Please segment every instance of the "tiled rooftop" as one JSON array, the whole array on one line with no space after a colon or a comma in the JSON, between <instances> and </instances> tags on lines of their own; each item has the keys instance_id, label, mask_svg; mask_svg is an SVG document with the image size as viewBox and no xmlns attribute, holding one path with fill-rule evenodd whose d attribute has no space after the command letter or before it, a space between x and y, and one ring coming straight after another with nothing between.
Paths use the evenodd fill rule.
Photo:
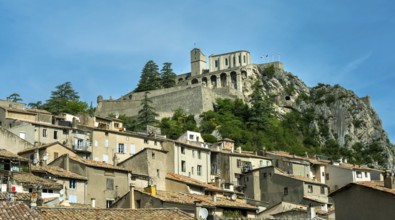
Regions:
<instances>
[{"instance_id":1,"label":"tiled rooftop","mask_svg":"<svg viewBox=\"0 0 395 220\"><path fill-rule=\"evenodd\" d=\"M299 180L305 182L313 183L316 184L325 185L325 184L315 180L308 178L296 175L288 174L282 170L278 168L275 168L275 173L281 175L294 179Z\"/></svg>"},{"instance_id":2,"label":"tiled rooftop","mask_svg":"<svg viewBox=\"0 0 395 220\"><path fill-rule=\"evenodd\" d=\"M256 209L256 207L251 205L247 204L245 200L240 199L236 199L236 202L224 197L218 196L217 195L216 202L214 202L211 196L192 194L183 193L179 192L172 192L157 190L156 194L157 195L153 196L147 193L142 190L136 190L138 191L166 202L185 204L194 205L194 201L200 201L203 207L216 207L214 206L222 207L233 207L241 209Z\"/></svg>"},{"instance_id":3,"label":"tiled rooftop","mask_svg":"<svg viewBox=\"0 0 395 220\"><path fill-rule=\"evenodd\" d=\"M207 188L208 190L215 191L224 191L222 188L211 185L189 177L169 172L166 177L168 179L170 179L186 183L187 184L197 185L198 186Z\"/></svg>"},{"instance_id":4,"label":"tiled rooftop","mask_svg":"<svg viewBox=\"0 0 395 220\"><path fill-rule=\"evenodd\" d=\"M87 178L83 176L77 174L63 169L59 167L53 166L43 166L45 167L40 166L36 166L32 165L31 167L31 171L34 172L47 173L56 177L66 178L73 179L87 180Z\"/></svg>"},{"instance_id":5,"label":"tiled rooftop","mask_svg":"<svg viewBox=\"0 0 395 220\"><path fill-rule=\"evenodd\" d=\"M11 219L18 220L42 220L43 218L42 216L38 214L35 210L30 209L25 203L21 202L9 202L1 201L0 204L0 220L13 220Z\"/></svg>"},{"instance_id":6,"label":"tiled rooftop","mask_svg":"<svg viewBox=\"0 0 395 220\"><path fill-rule=\"evenodd\" d=\"M28 159L24 158L13 153L5 149L0 149L0 158L4 158L13 160L24 161L28 161Z\"/></svg>"},{"instance_id":7,"label":"tiled rooftop","mask_svg":"<svg viewBox=\"0 0 395 220\"><path fill-rule=\"evenodd\" d=\"M19 193L15 193L16 202L17 201L29 201L30 203L31 198L31 194L29 193L23 193L17 192ZM0 192L0 200L2 201L7 200L7 193L5 192Z\"/></svg>"},{"instance_id":8,"label":"tiled rooftop","mask_svg":"<svg viewBox=\"0 0 395 220\"><path fill-rule=\"evenodd\" d=\"M42 149L50 147L54 145L59 144L59 145L64 147L65 148L70 149L68 150L72 151L71 149L63 145L59 142L55 142L47 144L41 146L29 148L23 150L17 153L19 154L27 152L33 151L37 149Z\"/></svg>"},{"instance_id":9,"label":"tiled rooftop","mask_svg":"<svg viewBox=\"0 0 395 220\"><path fill-rule=\"evenodd\" d=\"M116 166L103 162L91 160L87 160L80 157L70 156L70 160L73 160L80 163L84 164L88 166L101 168L112 169L122 171L130 171L130 170L120 167ZM67 155L62 155L65 156Z\"/></svg>"},{"instance_id":10,"label":"tiled rooftop","mask_svg":"<svg viewBox=\"0 0 395 220\"><path fill-rule=\"evenodd\" d=\"M58 189L62 189L63 187L62 185L57 183L52 180L47 179L36 176L30 173L14 173L14 175L13 177L15 181L28 187L38 186L42 186L43 188Z\"/></svg>"},{"instance_id":11,"label":"tiled rooftop","mask_svg":"<svg viewBox=\"0 0 395 220\"><path fill-rule=\"evenodd\" d=\"M174 208L170 209L101 209L67 208L38 208L37 212L41 214L45 220L68 220L72 219L85 220L95 219L108 220L124 220L128 219L155 220L191 220L195 219L183 211Z\"/></svg>"}]
</instances>

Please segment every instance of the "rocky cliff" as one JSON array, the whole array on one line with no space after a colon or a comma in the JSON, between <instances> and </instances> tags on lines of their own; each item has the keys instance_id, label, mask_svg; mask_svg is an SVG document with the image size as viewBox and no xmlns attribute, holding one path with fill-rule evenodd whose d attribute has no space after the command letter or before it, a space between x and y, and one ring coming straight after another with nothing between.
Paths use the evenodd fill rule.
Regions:
<instances>
[{"instance_id":1,"label":"rocky cliff","mask_svg":"<svg viewBox=\"0 0 395 220\"><path fill-rule=\"evenodd\" d=\"M394 158L393 146L390 142L379 117L370 104L370 97L359 97L352 91L346 89L338 85L330 86L332 85L319 84L315 87L311 88L307 86L299 79L294 75L281 69L270 67L263 65L255 65L251 67L254 74L250 75L248 79L244 81L244 96L246 100L251 93L251 86L253 82L260 79L262 82L264 93L273 100L273 105L279 119L287 113L293 111L297 111L302 114L310 114L309 129L314 135L318 143L323 146L330 140L335 140L340 147L351 148L355 143L360 143L364 146L375 144L381 147L384 151L385 162L388 168L393 168Z\"/></svg>"}]
</instances>

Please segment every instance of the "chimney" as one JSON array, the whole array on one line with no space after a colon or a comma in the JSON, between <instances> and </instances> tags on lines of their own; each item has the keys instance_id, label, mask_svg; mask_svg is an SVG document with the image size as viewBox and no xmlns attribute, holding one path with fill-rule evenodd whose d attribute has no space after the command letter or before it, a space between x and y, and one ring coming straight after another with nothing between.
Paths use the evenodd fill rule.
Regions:
<instances>
[{"instance_id":1,"label":"chimney","mask_svg":"<svg viewBox=\"0 0 395 220\"><path fill-rule=\"evenodd\" d=\"M72 128L75 129L77 128L77 119L78 118L74 117L72 119Z\"/></svg>"},{"instance_id":2,"label":"chimney","mask_svg":"<svg viewBox=\"0 0 395 220\"><path fill-rule=\"evenodd\" d=\"M216 187L220 187L221 183L221 178L219 177L215 177L215 185Z\"/></svg>"},{"instance_id":3,"label":"chimney","mask_svg":"<svg viewBox=\"0 0 395 220\"><path fill-rule=\"evenodd\" d=\"M231 153L235 152L234 151L234 147L231 148Z\"/></svg>"},{"instance_id":4,"label":"chimney","mask_svg":"<svg viewBox=\"0 0 395 220\"><path fill-rule=\"evenodd\" d=\"M393 177L392 172L387 170L384 174L384 187L389 189L393 189Z\"/></svg>"},{"instance_id":5,"label":"chimney","mask_svg":"<svg viewBox=\"0 0 395 220\"><path fill-rule=\"evenodd\" d=\"M143 190L153 196L156 196L156 186L152 185L150 185Z\"/></svg>"},{"instance_id":6,"label":"chimney","mask_svg":"<svg viewBox=\"0 0 395 220\"><path fill-rule=\"evenodd\" d=\"M95 204L96 202L95 198L91 198L91 207L94 208L95 208Z\"/></svg>"},{"instance_id":7,"label":"chimney","mask_svg":"<svg viewBox=\"0 0 395 220\"><path fill-rule=\"evenodd\" d=\"M64 166L64 170L69 171L69 154L67 154L65 155Z\"/></svg>"},{"instance_id":8,"label":"chimney","mask_svg":"<svg viewBox=\"0 0 395 220\"><path fill-rule=\"evenodd\" d=\"M136 209L135 204L135 195L134 190L135 188L133 183L131 184L130 185L129 197L130 203L130 208L132 209Z\"/></svg>"},{"instance_id":9,"label":"chimney","mask_svg":"<svg viewBox=\"0 0 395 220\"><path fill-rule=\"evenodd\" d=\"M217 194L214 192L212 195L212 200L213 202L217 202Z\"/></svg>"},{"instance_id":10,"label":"chimney","mask_svg":"<svg viewBox=\"0 0 395 220\"><path fill-rule=\"evenodd\" d=\"M236 149L237 153L241 153L241 147L237 147Z\"/></svg>"},{"instance_id":11,"label":"chimney","mask_svg":"<svg viewBox=\"0 0 395 220\"><path fill-rule=\"evenodd\" d=\"M202 208L201 201L194 201L195 205L195 220L199 220L200 218L200 216L199 216L201 208Z\"/></svg>"},{"instance_id":12,"label":"chimney","mask_svg":"<svg viewBox=\"0 0 395 220\"><path fill-rule=\"evenodd\" d=\"M312 205L311 203L308 207L307 212L308 210L308 219L313 219L317 216L316 215L315 209Z\"/></svg>"}]
</instances>

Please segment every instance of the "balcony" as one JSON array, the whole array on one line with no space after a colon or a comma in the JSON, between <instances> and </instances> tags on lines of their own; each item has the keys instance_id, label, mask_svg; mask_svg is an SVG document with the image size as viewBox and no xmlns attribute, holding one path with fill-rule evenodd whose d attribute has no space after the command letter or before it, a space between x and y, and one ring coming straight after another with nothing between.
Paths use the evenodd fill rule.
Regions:
<instances>
[{"instance_id":1,"label":"balcony","mask_svg":"<svg viewBox=\"0 0 395 220\"><path fill-rule=\"evenodd\" d=\"M86 143L80 143L78 144L74 144L73 146L73 150L78 151L89 152L91 151L90 146Z\"/></svg>"}]
</instances>

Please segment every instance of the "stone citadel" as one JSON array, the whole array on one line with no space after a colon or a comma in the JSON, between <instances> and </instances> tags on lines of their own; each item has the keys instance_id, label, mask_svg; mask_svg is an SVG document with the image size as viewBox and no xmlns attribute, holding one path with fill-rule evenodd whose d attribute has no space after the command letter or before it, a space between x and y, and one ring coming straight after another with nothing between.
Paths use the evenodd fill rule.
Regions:
<instances>
[{"instance_id":1,"label":"stone citadel","mask_svg":"<svg viewBox=\"0 0 395 220\"><path fill-rule=\"evenodd\" d=\"M254 75L257 71L257 67L262 68L266 66L273 65L277 68L283 69L283 64L280 62L275 62L260 64L252 64L249 51L244 50L209 56L208 68L207 69L206 56L197 48L193 48L190 54L191 58L191 72L176 76L176 87L148 91L149 97L152 101L152 104L160 118L172 116L175 109L181 108L188 114L193 114L197 115L209 110L213 110L213 104L217 98L226 98L235 99L237 98L245 100L250 90L249 86L251 80L254 80ZM144 97L145 92L131 92L115 100L104 100L102 96L98 96L96 114L103 116L107 116L110 114L124 114L128 116L136 116L141 107L140 104Z\"/></svg>"}]
</instances>

